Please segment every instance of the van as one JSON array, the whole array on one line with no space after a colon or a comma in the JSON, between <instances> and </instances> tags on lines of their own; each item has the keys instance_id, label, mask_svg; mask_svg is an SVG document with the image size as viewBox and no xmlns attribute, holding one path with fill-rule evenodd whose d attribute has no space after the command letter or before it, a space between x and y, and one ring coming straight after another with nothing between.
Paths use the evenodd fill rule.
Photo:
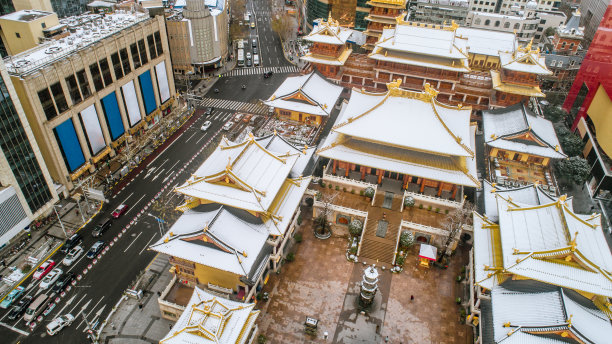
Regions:
<instances>
[{"instance_id":1,"label":"van","mask_svg":"<svg viewBox=\"0 0 612 344\"><path fill-rule=\"evenodd\" d=\"M76 246L80 243L82 242L82 236L78 234L73 234L65 243L61 248L61 252L65 253L69 252L72 248Z\"/></svg>"},{"instance_id":2,"label":"van","mask_svg":"<svg viewBox=\"0 0 612 344\"><path fill-rule=\"evenodd\" d=\"M257 41L254 37L254 39L252 39L252 47L257 47Z\"/></svg>"},{"instance_id":3,"label":"van","mask_svg":"<svg viewBox=\"0 0 612 344\"><path fill-rule=\"evenodd\" d=\"M51 300L47 294L40 294L35 300L27 309L23 318L25 322L30 322L34 320L45 308Z\"/></svg>"},{"instance_id":4,"label":"van","mask_svg":"<svg viewBox=\"0 0 612 344\"><path fill-rule=\"evenodd\" d=\"M253 57L254 65L257 66L259 65L259 55L254 55Z\"/></svg>"},{"instance_id":5,"label":"van","mask_svg":"<svg viewBox=\"0 0 612 344\"><path fill-rule=\"evenodd\" d=\"M112 222L111 218L107 217L102 220L96 227L92 232L92 236L94 237L98 237L102 235L105 231L109 229L112 223Z\"/></svg>"}]
</instances>

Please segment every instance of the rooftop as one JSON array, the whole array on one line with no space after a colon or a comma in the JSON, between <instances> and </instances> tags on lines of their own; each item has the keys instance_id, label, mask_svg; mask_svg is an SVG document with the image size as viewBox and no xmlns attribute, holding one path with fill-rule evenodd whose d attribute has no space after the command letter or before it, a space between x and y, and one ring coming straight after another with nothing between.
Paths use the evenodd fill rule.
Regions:
<instances>
[{"instance_id":1,"label":"rooftop","mask_svg":"<svg viewBox=\"0 0 612 344\"><path fill-rule=\"evenodd\" d=\"M532 44L531 42L524 46L520 47L513 51L507 51L499 53L501 68L513 71L523 72L541 75L550 75L553 73L546 68L544 56L541 56L539 48L537 49L532 49Z\"/></svg>"},{"instance_id":2,"label":"rooftop","mask_svg":"<svg viewBox=\"0 0 612 344\"><path fill-rule=\"evenodd\" d=\"M330 11L330 15L327 21L321 19L313 28L311 32L306 36L303 39L307 41L323 43L335 45L344 45L351 35L353 31L347 28L340 26L339 22L333 19Z\"/></svg>"},{"instance_id":3,"label":"rooftop","mask_svg":"<svg viewBox=\"0 0 612 344\"><path fill-rule=\"evenodd\" d=\"M255 303L246 304L221 298L195 287L191 298L183 313L172 328L166 337L160 340L160 344L181 344L198 343L202 344L211 343L219 344L244 343L248 338L260 311L254 310Z\"/></svg>"},{"instance_id":4,"label":"rooftop","mask_svg":"<svg viewBox=\"0 0 612 344\"><path fill-rule=\"evenodd\" d=\"M37 10L31 9L33 10L23 10L14 12L1 16L0 19L7 20L23 22L29 22L52 15L56 13Z\"/></svg>"},{"instance_id":5,"label":"rooftop","mask_svg":"<svg viewBox=\"0 0 612 344\"><path fill-rule=\"evenodd\" d=\"M461 27L456 30L457 36L467 38L468 53L492 56L499 56L499 51L514 51L517 47L517 41L515 33L495 31L483 29L465 27Z\"/></svg>"},{"instance_id":6,"label":"rooftop","mask_svg":"<svg viewBox=\"0 0 612 344\"><path fill-rule=\"evenodd\" d=\"M90 46L127 28L133 26L150 18L148 14L137 12L133 13L121 10L117 10L116 12L103 16L99 14L86 14L78 16L61 19L59 23L68 25L68 29L72 32L70 36L56 40L50 41L16 55L8 57L4 59L8 72L13 75L25 75L40 69L47 65L54 63Z\"/></svg>"}]
</instances>

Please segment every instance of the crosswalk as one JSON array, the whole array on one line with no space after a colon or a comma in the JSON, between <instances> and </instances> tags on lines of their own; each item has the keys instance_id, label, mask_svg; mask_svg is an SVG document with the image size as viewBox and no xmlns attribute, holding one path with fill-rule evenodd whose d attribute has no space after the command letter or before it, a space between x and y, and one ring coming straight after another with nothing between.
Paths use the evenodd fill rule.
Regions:
<instances>
[{"instance_id":1,"label":"crosswalk","mask_svg":"<svg viewBox=\"0 0 612 344\"><path fill-rule=\"evenodd\" d=\"M241 76L251 75L262 74L266 72L271 71L275 73L295 73L299 71L299 67L293 66L269 67L263 67L241 68L236 68L229 72L222 74L222 77Z\"/></svg>"},{"instance_id":2,"label":"crosswalk","mask_svg":"<svg viewBox=\"0 0 612 344\"><path fill-rule=\"evenodd\" d=\"M260 104L256 104L244 102L230 100L224 99L208 98L204 98L199 105L203 107L209 107L211 106L215 108L226 109L243 112L256 114L260 114L264 115L268 113L268 106Z\"/></svg>"}]
</instances>

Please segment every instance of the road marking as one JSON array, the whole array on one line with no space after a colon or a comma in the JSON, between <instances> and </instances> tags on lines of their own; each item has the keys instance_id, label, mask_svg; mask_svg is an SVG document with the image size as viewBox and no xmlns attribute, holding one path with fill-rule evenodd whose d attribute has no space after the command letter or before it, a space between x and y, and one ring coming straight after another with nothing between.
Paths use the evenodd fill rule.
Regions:
<instances>
[{"instance_id":1,"label":"road marking","mask_svg":"<svg viewBox=\"0 0 612 344\"><path fill-rule=\"evenodd\" d=\"M85 318L87 318L91 313L105 297L106 296L102 296L102 297L92 308L86 315L85 313ZM85 322L84 318L75 329L77 329ZM89 305L87 304L83 307L83 311Z\"/></svg>"},{"instance_id":2,"label":"road marking","mask_svg":"<svg viewBox=\"0 0 612 344\"><path fill-rule=\"evenodd\" d=\"M123 200L120 204L126 204L127 199L128 199L135 193L133 192Z\"/></svg>"},{"instance_id":3,"label":"road marking","mask_svg":"<svg viewBox=\"0 0 612 344\"><path fill-rule=\"evenodd\" d=\"M177 160L174 165L172 165L169 169L169 171L173 171L173 168L178 164L179 160Z\"/></svg>"},{"instance_id":4,"label":"road marking","mask_svg":"<svg viewBox=\"0 0 612 344\"><path fill-rule=\"evenodd\" d=\"M158 172L155 176L156 177L153 177L152 181L156 180L163 172L164 171L166 170L164 169L162 169L162 170Z\"/></svg>"},{"instance_id":5,"label":"road marking","mask_svg":"<svg viewBox=\"0 0 612 344\"><path fill-rule=\"evenodd\" d=\"M5 327L11 330L21 334L25 336L29 336L30 333L19 329L10 325L6 324L2 322L0 322L0 325Z\"/></svg>"},{"instance_id":6,"label":"road marking","mask_svg":"<svg viewBox=\"0 0 612 344\"><path fill-rule=\"evenodd\" d=\"M59 315L61 315L64 309L68 307L74 300L76 297L76 295L73 295L65 304L65 306L56 313Z\"/></svg>"},{"instance_id":7,"label":"road marking","mask_svg":"<svg viewBox=\"0 0 612 344\"><path fill-rule=\"evenodd\" d=\"M205 138L206 138L206 135L202 136L197 142L196 140L196 145L200 143L199 142Z\"/></svg>"},{"instance_id":8,"label":"road marking","mask_svg":"<svg viewBox=\"0 0 612 344\"><path fill-rule=\"evenodd\" d=\"M179 141L176 139L168 145L163 151L159 153L159 155L148 164L147 167L152 165L162 154L176 142Z\"/></svg>"},{"instance_id":9,"label":"road marking","mask_svg":"<svg viewBox=\"0 0 612 344\"><path fill-rule=\"evenodd\" d=\"M86 293L74 306L69 312L68 310L68 312L70 315L82 300L83 302L83 300L87 295ZM88 304L90 301L87 303Z\"/></svg>"},{"instance_id":10,"label":"road marking","mask_svg":"<svg viewBox=\"0 0 612 344\"><path fill-rule=\"evenodd\" d=\"M136 202L126 211L125 215L127 215L131 210L135 208L136 204L137 204L147 195L144 195Z\"/></svg>"},{"instance_id":11,"label":"road marking","mask_svg":"<svg viewBox=\"0 0 612 344\"><path fill-rule=\"evenodd\" d=\"M142 233L141 231L128 246L124 251L124 253L127 252L127 251L138 238Z\"/></svg>"},{"instance_id":12,"label":"road marking","mask_svg":"<svg viewBox=\"0 0 612 344\"><path fill-rule=\"evenodd\" d=\"M147 249L150 243L155 237L157 233L156 231L153 235L145 245L141 251L140 250L139 255L143 253L143 251Z\"/></svg>"}]
</instances>

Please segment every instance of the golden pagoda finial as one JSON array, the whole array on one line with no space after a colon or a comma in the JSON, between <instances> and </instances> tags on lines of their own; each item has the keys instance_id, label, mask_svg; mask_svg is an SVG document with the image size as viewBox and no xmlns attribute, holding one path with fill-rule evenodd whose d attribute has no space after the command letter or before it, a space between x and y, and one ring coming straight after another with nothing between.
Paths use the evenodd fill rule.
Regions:
<instances>
[{"instance_id":1,"label":"golden pagoda finial","mask_svg":"<svg viewBox=\"0 0 612 344\"><path fill-rule=\"evenodd\" d=\"M577 236L579 232L577 231L576 230L574 238L571 240L570 245L570 249L573 253L575 251L577 243L576 242Z\"/></svg>"},{"instance_id":2,"label":"golden pagoda finial","mask_svg":"<svg viewBox=\"0 0 612 344\"><path fill-rule=\"evenodd\" d=\"M244 257L248 257L246 250L242 252L242 253Z\"/></svg>"},{"instance_id":3,"label":"golden pagoda finial","mask_svg":"<svg viewBox=\"0 0 612 344\"><path fill-rule=\"evenodd\" d=\"M534 186L537 186L535 187L539 186L540 182L541 181L537 180L534 182Z\"/></svg>"},{"instance_id":4,"label":"golden pagoda finial","mask_svg":"<svg viewBox=\"0 0 612 344\"><path fill-rule=\"evenodd\" d=\"M277 135L277 131L278 130L274 129L273 134L274 135L276 136Z\"/></svg>"},{"instance_id":5,"label":"golden pagoda finial","mask_svg":"<svg viewBox=\"0 0 612 344\"><path fill-rule=\"evenodd\" d=\"M496 191L495 187L494 189L493 187L491 190L491 193L495 193Z\"/></svg>"},{"instance_id":6,"label":"golden pagoda finial","mask_svg":"<svg viewBox=\"0 0 612 344\"><path fill-rule=\"evenodd\" d=\"M438 95L439 91L433 88L429 83L425 83L424 88L425 93L428 97L430 99L434 98Z\"/></svg>"},{"instance_id":7,"label":"golden pagoda finial","mask_svg":"<svg viewBox=\"0 0 612 344\"><path fill-rule=\"evenodd\" d=\"M508 321L509 322L504 323L504 327L510 327L511 325L512 324Z\"/></svg>"},{"instance_id":8,"label":"golden pagoda finial","mask_svg":"<svg viewBox=\"0 0 612 344\"><path fill-rule=\"evenodd\" d=\"M228 157L228 162L226 166L226 171L227 171L231 170L232 165L231 164L231 157Z\"/></svg>"},{"instance_id":9,"label":"golden pagoda finial","mask_svg":"<svg viewBox=\"0 0 612 344\"><path fill-rule=\"evenodd\" d=\"M169 232L169 236L171 237L175 235L174 234L171 230L171 232Z\"/></svg>"},{"instance_id":10,"label":"golden pagoda finial","mask_svg":"<svg viewBox=\"0 0 612 344\"><path fill-rule=\"evenodd\" d=\"M387 87L390 94L390 95L395 96L399 96L401 93L400 84L401 86L402 80L398 78L394 81L387 83Z\"/></svg>"},{"instance_id":11,"label":"golden pagoda finial","mask_svg":"<svg viewBox=\"0 0 612 344\"><path fill-rule=\"evenodd\" d=\"M167 236L164 240L164 243L168 243L169 239Z\"/></svg>"},{"instance_id":12,"label":"golden pagoda finial","mask_svg":"<svg viewBox=\"0 0 612 344\"><path fill-rule=\"evenodd\" d=\"M560 149L559 145L556 145L555 147L555 151L558 152Z\"/></svg>"},{"instance_id":13,"label":"golden pagoda finial","mask_svg":"<svg viewBox=\"0 0 612 344\"><path fill-rule=\"evenodd\" d=\"M569 327L573 326L572 325L572 320L573 314L571 314L567 320L568 326Z\"/></svg>"},{"instance_id":14,"label":"golden pagoda finial","mask_svg":"<svg viewBox=\"0 0 612 344\"><path fill-rule=\"evenodd\" d=\"M533 36L527 45L526 48L526 52L530 52L532 47L533 40Z\"/></svg>"},{"instance_id":15,"label":"golden pagoda finial","mask_svg":"<svg viewBox=\"0 0 612 344\"><path fill-rule=\"evenodd\" d=\"M400 24L404 22L405 13L401 12L403 13L399 13L401 14L395 17L396 23L396 24Z\"/></svg>"},{"instance_id":16,"label":"golden pagoda finial","mask_svg":"<svg viewBox=\"0 0 612 344\"><path fill-rule=\"evenodd\" d=\"M567 195L563 194L565 195L561 195L558 199L559 202L561 203L565 203L567 199Z\"/></svg>"}]
</instances>

